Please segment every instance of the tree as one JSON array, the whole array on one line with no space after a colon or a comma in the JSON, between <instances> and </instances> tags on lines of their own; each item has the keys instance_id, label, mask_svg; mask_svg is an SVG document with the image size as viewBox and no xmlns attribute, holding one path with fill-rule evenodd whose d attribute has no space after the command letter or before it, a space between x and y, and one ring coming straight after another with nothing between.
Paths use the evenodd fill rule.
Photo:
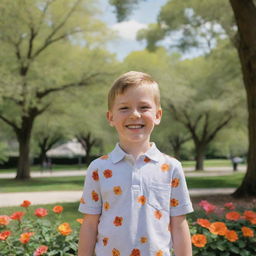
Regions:
<instances>
[{"instance_id":1,"label":"tree","mask_svg":"<svg viewBox=\"0 0 256 256\"><path fill-rule=\"evenodd\" d=\"M1 77L0 106L0 119L11 127L15 133L19 144L19 158L16 179L26 179L30 178L29 156L31 135L34 123L37 117L48 110L58 93L69 88L78 88L92 84L104 71L103 64L101 71L91 66L93 61L110 61L110 55L98 49L108 37L108 31L102 22L94 17L96 11L90 0L25 0L11 1L3 0L0 4L0 32L1 50L0 73L5 75Z\"/></svg>"},{"instance_id":2,"label":"tree","mask_svg":"<svg viewBox=\"0 0 256 256\"><path fill-rule=\"evenodd\" d=\"M215 42L211 40L217 36L228 36L238 52L244 83L247 98L248 120L248 130L249 144L248 149L247 172L240 186L234 194L235 197L256 196L256 189L255 185L256 181L256 128L256 109L255 105L256 91L256 57L255 59L256 46L255 42L256 38L256 33L255 29L256 23L256 4L255 0L248 0L244 1L234 0L227 1L215 0L205 1L195 0L183 1L173 0L168 2L163 6L158 19L159 23L147 32L145 30L140 37L149 39L148 45L155 46L155 42L162 39L166 36L169 36L171 32L182 30L183 38L180 45L184 50L188 46L197 46L201 35L195 32L202 33L203 29L208 28L206 35L211 37L205 42ZM158 33L153 33L155 29Z\"/></svg>"}]
</instances>

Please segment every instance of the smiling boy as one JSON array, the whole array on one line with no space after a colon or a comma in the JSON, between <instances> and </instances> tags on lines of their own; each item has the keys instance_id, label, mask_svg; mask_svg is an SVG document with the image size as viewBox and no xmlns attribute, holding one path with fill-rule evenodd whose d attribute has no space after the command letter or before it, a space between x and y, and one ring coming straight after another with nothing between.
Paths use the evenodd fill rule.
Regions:
<instances>
[{"instance_id":1,"label":"smiling boy","mask_svg":"<svg viewBox=\"0 0 256 256\"><path fill-rule=\"evenodd\" d=\"M190 236L185 214L193 211L181 165L179 161L160 152L154 143L150 142L150 136L155 126L161 122L162 112L160 101L160 95L158 85L150 75L140 72L131 71L120 76L114 83L108 95L108 108L107 117L109 124L115 128L118 134L119 142L111 153L93 161L88 168L84 190L79 209L85 215L80 234L78 256L93 256L94 250L97 256L171 256L170 249L174 248L175 256L188 256L192 255Z\"/></svg>"}]
</instances>

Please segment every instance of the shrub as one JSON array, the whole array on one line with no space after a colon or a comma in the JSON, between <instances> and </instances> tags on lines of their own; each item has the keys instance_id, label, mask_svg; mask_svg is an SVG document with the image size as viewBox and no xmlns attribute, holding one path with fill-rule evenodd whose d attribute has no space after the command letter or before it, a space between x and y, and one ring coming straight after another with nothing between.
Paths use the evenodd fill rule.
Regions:
<instances>
[{"instance_id":1,"label":"shrub","mask_svg":"<svg viewBox=\"0 0 256 256\"><path fill-rule=\"evenodd\" d=\"M9 216L5 215L0 215L0 247L1 255L16 256L32 256L48 255L46 256L61 255L65 256L72 255L77 255L78 231L83 220L81 219L77 219L77 223L72 226L68 223L63 221L62 218L63 207L58 205L54 206L51 212L43 208L37 208L34 212L30 208L30 202L26 200L19 206L23 207L23 211L19 211L15 212Z\"/></svg>"},{"instance_id":2,"label":"shrub","mask_svg":"<svg viewBox=\"0 0 256 256\"><path fill-rule=\"evenodd\" d=\"M249 210L235 210L235 205L232 203L225 204L223 208L218 207L206 201L201 201L198 205L202 207L203 211L196 213L192 216L201 215L201 216L193 221L190 220L190 229L192 237L193 253L194 256L214 256L218 255L225 256L249 256L256 255L256 240L255 236L256 228L256 212Z\"/></svg>"}]
</instances>

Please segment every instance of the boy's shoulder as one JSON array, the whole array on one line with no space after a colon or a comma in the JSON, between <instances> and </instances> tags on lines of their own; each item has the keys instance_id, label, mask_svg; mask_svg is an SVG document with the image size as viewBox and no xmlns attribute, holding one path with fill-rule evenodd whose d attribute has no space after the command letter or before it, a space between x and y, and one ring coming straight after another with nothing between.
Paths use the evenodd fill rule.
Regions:
<instances>
[{"instance_id":1,"label":"boy's shoulder","mask_svg":"<svg viewBox=\"0 0 256 256\"><path fill-rule=\"evenodd\" d=\"M181 162L177 159L174 157L164 153L162 153L163 159L164 161L173 165L173 166L177 166L181 165Z\"/></svg>"},{"instance_id":2,"label":"boy's shoulder","mask_svg":"<svg viewBox=\"0 0 256 256\"><path fill-rule=\"evenodd\" d=\"M90 163L89 168L100 168L102 166L106 165L107 161L108 163L110 159L110 155L108 154L104 155L103 155L95 159Z\"/></svg>"}]
</instances>

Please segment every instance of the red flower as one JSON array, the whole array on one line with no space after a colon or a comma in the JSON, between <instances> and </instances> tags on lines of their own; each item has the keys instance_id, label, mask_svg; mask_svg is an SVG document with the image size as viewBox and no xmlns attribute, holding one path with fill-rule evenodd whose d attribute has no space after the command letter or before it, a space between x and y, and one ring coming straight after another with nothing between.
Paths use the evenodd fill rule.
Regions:
<instances>
[{"instance_id":1,"label":"red flower","mask_svg":"<svg viewBox=\"0 0 256 256\"><path fill-rule=\"evenodd\" d=\"M20 235L20 239L19 239L21 243L25 244L29 242L31 237L34 233L32 232L27 232L25 233L24 233Z\"/></svg>"},{"instance_id":2,"label":"red flower","mask_svg":"<svg viewBox=\"0 0 256 256\"><path fill-rule=\"evenodd\" d=\"M24 200L22 204L19 206L26 208L30 206L31 204L31 202L27 200Z\"/></svg>"},{"instance_id":3,"label":"red flower","mask_svg":"<svg viewBox=\"0 0 256 256\"><path fill-rule=\"evenodd\" d=\"M11 232L7 230L5 231L0 232L0 240L2 240L2 241L7 239L11 234Z\"/></svg>"},{"instance_id":4,"label":"red flower","mask_svg":"<svg viewBox=\"0 0 256 256\"><path fill-rule=\"evenodd\" d=\"M10 217L11 219L21 221L21 220L25 213L23 212L14 212Z\"/></svg>"},{"instance_id":5,"label":"red flower","mask_svg":"<svg viewBox=\"0 0 256 256\"><path fill-rule=\"evenodd\" d=\"M42 208L37 208L34 213L36 216L42 218L40 217L44 217L48 215L48 211L46 209Z\"/></svg>"},{"instance_id":6,"label":"red flower","mask_svg":"<svg viewBox=\"0 0 256 256\"><path fill-rule=\"evenodd\" d=\"M227 215L225 216L227 220L231 220L236 221L240 219L240 214L238 212L234 211L233 212L229 212L225 214Z\"/></svg>"},{"instance_id":7,"label":"red flower","mask_svg":"<svg viewBox=\"0 0 256 256\"><path fill-rule=\"evenodd\" d=\"M41 246L37 248L33 255L34 256L40 256L46 253L48 249L48 247L44 245L41 245Z\"/></svg>"},{"instance_id":8,"label":"red flower","mask_svg":"<svg viewBox=\"0 0 256 256\"><path fill-rule=\"evenodd\" d=\"M211 224L209 220L200 218L198 219L197 220L197 224L198 224L203 227L208 228L209 228Z\"/></svg>"},{"instance_id":9,"label":"red flower","mask_svg":"<svg viewBox=\"0 0 256 256\"><path fill-rule=\"evenodd\" d=\"M53 212L58 214L62 213L63 209L63 207L58 205L53 208Z\"/></svg>"}]
</instances>

